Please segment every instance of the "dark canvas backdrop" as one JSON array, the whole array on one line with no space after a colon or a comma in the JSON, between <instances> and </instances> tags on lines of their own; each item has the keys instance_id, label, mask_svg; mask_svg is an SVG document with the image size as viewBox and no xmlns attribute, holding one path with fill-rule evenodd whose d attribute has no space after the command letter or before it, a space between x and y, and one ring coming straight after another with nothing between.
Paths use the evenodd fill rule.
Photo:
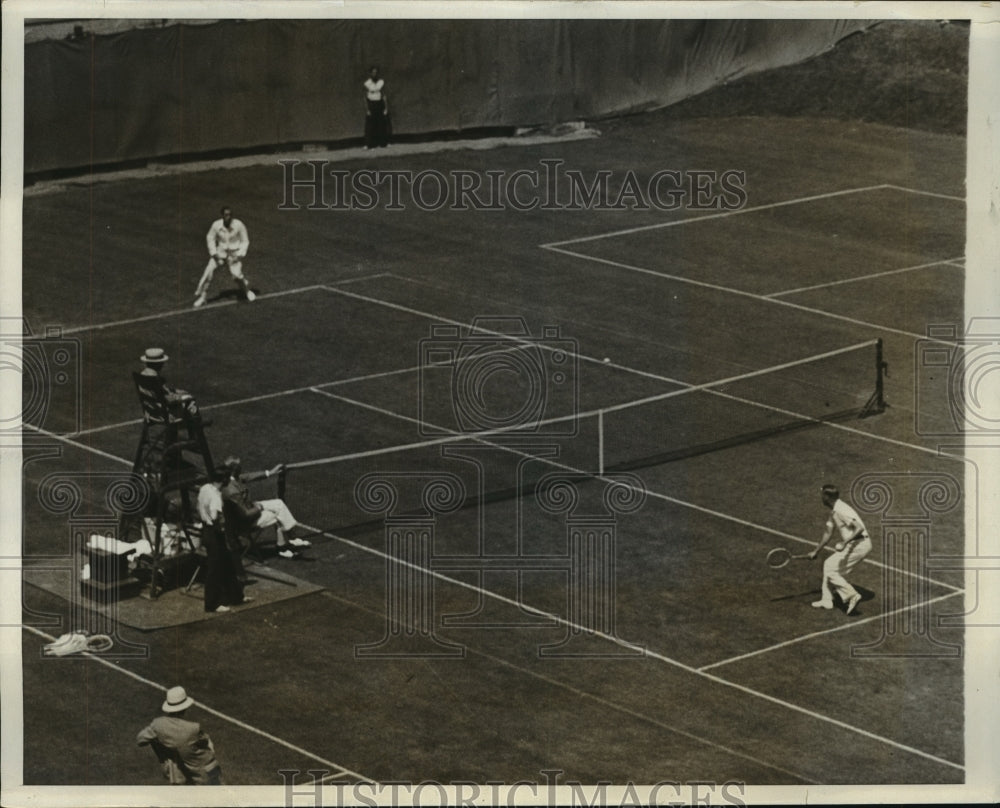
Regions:
<instances>
[{"instance_id":1,"label":"dark canvas backdrop","mask_svg":"<svg viewBox=\"0 0 1000 808\"><path fill-rule=\"evenodd\" d=\"M386 79L395 133L414 134L484 127L523 126L599 117L667 105L738 76L799 61L826 50L844 36L869 24L863 21L811 20L382 20L262 20L173 25L65 40L34 42L25 45L25 169L27 173L215 151L360 137L363 127L362 82L371 63L379 63Z\"/></svg>"}]
</instances>

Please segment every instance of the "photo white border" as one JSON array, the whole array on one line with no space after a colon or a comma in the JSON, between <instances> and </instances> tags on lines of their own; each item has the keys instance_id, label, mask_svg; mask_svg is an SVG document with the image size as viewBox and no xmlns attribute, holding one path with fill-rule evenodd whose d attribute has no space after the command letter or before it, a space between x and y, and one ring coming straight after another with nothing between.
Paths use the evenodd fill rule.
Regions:
<instances>
[{"instance_id":1,"label":"photo white border","mask_svg":"<svg viewBox=\"0 0 1000 808\"><path fill-rule=\"evenodd\" d=\"M967 19L971 21L967 174L967 224L966 317L1000 315L1000 80L1000 7L970 2L905 3L901 2L644 2L589 0L582 2L356 2L277 0L258 2L108 0L101 2L30 0L5 0L2 7L2 90L0 228L0 314L8 318L21 316L21 209L23 186L24 19L50 18L160 19L168 12L171 19L274 18L550 18L632 19L651 18L718 18ZM0 470L0 662L3 806L216 805L285 805L281 786L187 790L168 787L32 787L20 785L22 707L21 703L20 552L21 522L20 453L4 448ZM749 804L860 803L988 803L1000 801L1000 749L997 678L1000 673L1000 635L985 636L987 629L967 630L965 643L966 703L965 786L748 786L744 796ZM979 465L980 524L989 535L979 537L979 552L1000 557L1000 476L989 450L968 446L968 456ZM523 788L501 798L504 804L537 804L548 794L533 795ZM1000 614L1000 590L978 592L990 614ZM975 554L973 514L966 514L968 554ZM20 390L3 389L4 406L19 407ZM625 788L608 788L609 803L617 805ZM976 572L966 572L966 592L975 592ZM569 791L559 791L556 799L569 799ZM324 805L336 805L333 791Z\"/></svg>"}]
</instances>

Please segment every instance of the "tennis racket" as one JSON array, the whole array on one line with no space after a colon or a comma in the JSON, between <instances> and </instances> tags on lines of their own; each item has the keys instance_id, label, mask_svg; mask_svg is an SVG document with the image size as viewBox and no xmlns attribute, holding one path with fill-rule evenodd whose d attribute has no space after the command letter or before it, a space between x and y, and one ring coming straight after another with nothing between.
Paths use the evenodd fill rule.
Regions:
<instances>
[{"instance_id":1,"label":"tennis racket","mask_svg":"<svg viewBox=\"0 0 1000 808\"><path fill-rule=\"evenodd\" d=\"M779 569L787 565L792 560L801 560L810 558L810 554L805 554L793 555L788 549L779 547L771 550L767 556L767 565L773 569Z\"/></svg>"}]
</instances>

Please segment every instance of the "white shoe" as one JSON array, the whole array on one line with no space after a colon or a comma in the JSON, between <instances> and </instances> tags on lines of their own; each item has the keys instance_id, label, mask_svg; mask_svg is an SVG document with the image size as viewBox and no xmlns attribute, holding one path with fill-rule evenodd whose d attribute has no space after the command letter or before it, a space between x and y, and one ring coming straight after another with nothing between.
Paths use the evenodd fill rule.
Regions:
<instances>
[{"instance_id":1,"label":"white shoe","mask_svg":"<svg viewBox=\"0 0 1000 808\"><path fill-rule=\"evenodd\" d=\"M246 297L249 302L253 302L256 298L256 294L251 290L248 289L246 293Z\"/></svg>"},{"instance_id":2,"label":"white shoe","mask_svg":"<svg viewBox=\"0 0 1000 808\"><path fill-rule=\"evenodd\" d=\"M852 614L857 606L861 600L861 594L856 594L851 596L846 603L845 613L848 615Z\"/></svg>"},{"instance_id":3,"label":"white shoe","mask_svg":"<svg viewBox=\"0 0 1000 808\"><path fill-rule=\"evenodd\" d=\"M200 307L205 304L206 300L206 294L201 294L196 297L194 303L194 307Z\"/></svg>"},{"instance_id":4,"label":"white shoe","mask_svg":"<svg viewBox=\"0 0 1000 808\"><path fill-rule=\"evenodd\" d=\"M294 538L289 540L288 544L294 547L312 547L311 542L307 540L298 538Z\"/></svg>"},{"instance_id":5,"label":"white shoe","mask_svg":"<svg viewBox=\"0 0 1000 808\"><path fill-rule=\"evenodd\" d=\"M219 605L214 611L217 613L226 613L231 611L231 607L224 605Z\"/></svg>"},{"instance_id":6,"label":"white shoe","mask_svg":"<svg viewBox=\"0 0 1000 808\"><path fill-rule=\"evenodd\" d=\"M812 607L817 608L822 608L827 610L831 610L834 606L832 604L828 604L821 600L811 603Z\"/></svg>"},{"instance_id":7,"label":"white shoe","mask_svg":"<svg viewBox=\"0 0 1000 808\"><path fill-rule=\"evenodd\" d=\"M295 553L291 550L279 550L278 555L282 557L282 558L291 559L295 557Z\"/></svg>"}]
</instances>

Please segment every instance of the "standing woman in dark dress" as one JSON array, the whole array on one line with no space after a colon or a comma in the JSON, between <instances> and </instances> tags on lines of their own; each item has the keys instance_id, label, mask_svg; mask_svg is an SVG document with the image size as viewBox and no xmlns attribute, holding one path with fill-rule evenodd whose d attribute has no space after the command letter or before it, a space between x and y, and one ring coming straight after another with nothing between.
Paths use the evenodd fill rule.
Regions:
<instances>
[{"instance_id":1,"label":"standing woman in dark dress","mask_svg":"<svg viewBox=\"0 0 1000 808\"><path fill-rule=\"evenodd\" d=\"M203 485L199 491L198 500L198 510L202 525L202 542L206 552L204 608L206 612L229 612L233 606L248 602L252 599L244 597L243 584L240 579L241 564L232 554L227 544L221 489L228 481L230 472L226 466L216 468L216 479Z\"/></svg>"},{"instance_id":2,"label":"standing woman in dark dress","mask_svg":"<svg viewBox=\"0 0 1000 808\"><path fill-rule=\"evenodd\" d=\"M389 128L389 113L384 79L381 78L378 66L372 66L368 77L364 83L365 109L366 113L365 126L365 149L388 146Z\"/></svg>"}]
</instances>

